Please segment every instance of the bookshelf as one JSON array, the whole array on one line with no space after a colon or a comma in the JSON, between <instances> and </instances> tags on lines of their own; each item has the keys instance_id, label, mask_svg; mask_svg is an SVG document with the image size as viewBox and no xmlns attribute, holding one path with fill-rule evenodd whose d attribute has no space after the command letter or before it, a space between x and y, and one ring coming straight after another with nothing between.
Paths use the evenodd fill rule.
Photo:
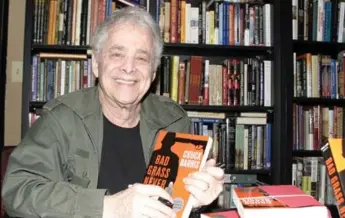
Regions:
<instances>
[{"instance_id":1,"label":"bookshelf","mask_svg":"<svg viewBox=\"0 0 345 218\"><path fill-rule=\"evenodd\" d=\"M267 106L265 104L245 105L241 104L233 106L217 105L181 104L184 109L188 111L199 112L214 112L230 114L249 112L259 112L267 114L267 119L271 122L270 147L270 167L259 169L231 169L226 173L241 174L256 174L261 181L270 184L288 184L292 182L286 179L286 175L291 175L291 158L293 154L291 149L292 139L291 135L292 129L292 119L288 114L292 114L293 90L291 74L293 67L293 61L292 56L294 43L292 40L292 29L288 28L291 24L292 14L287 8L291 8L291 2L278 0L267 0L263 1L251 1L250 6L269 4L273 7L271 18L272 43L269 46L257 45L246 46L242 45L228 45L181 43L177 43L165 42L163 55L171 57L176 56L200 56L211 61L216 60L221 62L225 59L247 59L252 58L259 61L267 60L272 61L270 83L274 84L270 93L272 104ZM32 101L31 85L32 63L33 56L41 53L59 53L85 55L90 58L90 47L87 45L71 45L41 44L33 43L34 30L35 0L27 0L26 7L25 44L23 70L22 129L22 138L25 135L30 125L29 120L29 113L38 111L46 101L41 100L37 101ZM190 0L192 7L197 7L202 1L194 0ZM155 5L150 3L150 12L153 6L152 14L156 14ZM162 85L163 79L160 79L161 84L160 91L164 92ZM210 8L214 7L212 1L205 1L211 4Z\"/></svg>"},{"instance_id":2,"label":"bookshelf","mask_svg":"<svg viewBox=\"0 0 345 218\"><path fill-rule=\"evenodd\" d=\"M7 49L8 21L8 15L9 1L5 0L0 2L0 143L1 151L3 150L5 137L4 138L5 131L4 133L5 112L4 114L5 106L5 97L6 75Z\"/></svg>"},{"instance_id":3,"label":"bookshelf","mask_svg":"<svg viewBox=\"0 0 345 218\"><path fill-rule=\"evenodd\" d=\"M345 18L340 16L340 10L344 10L345 6L345 2L340 0L322 1L303 1L291 0L291 6L292 20L289 24L293 32L292 42L293 46L293 50L290 54L293 59L293 69L290 74L290 81L286 84L293 87L291 100L287 106L291 108L293 112L287 115L292 121L292 130L289 135L293 140L290 145L292 151L292 155L289 164L292 170L290 176L286 176L286 182L293 182L307 192L327 205L332 213L332 217L339 217L333 196L333 190L329 188L330 184L327 180L328 176L323 177L324 165L320 148L329 137L344 137L344 121L342 113L344 106L345 100L343 92L343 86L344 58L341 53L345 51L345 41L344 34L341 33L343 37L338 37L339 26L338 22L344 22ZM320 191L319 186L326 187L324 192ZM306 188L307 183L313 184L310 189ZM323 15L322 23L316 19ZM318 14L313 11L321 8Z\"/></svg>"}]
</instances>

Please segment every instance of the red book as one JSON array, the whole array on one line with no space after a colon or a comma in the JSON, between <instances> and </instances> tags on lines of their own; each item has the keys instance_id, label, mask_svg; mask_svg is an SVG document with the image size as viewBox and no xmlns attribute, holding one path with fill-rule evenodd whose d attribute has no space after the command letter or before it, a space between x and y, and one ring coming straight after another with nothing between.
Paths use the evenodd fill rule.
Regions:
<instances>
[{"instance_id":1,"label":"red book","mask_svg":"<svg viewBox=\"0 0 345 218\"><path fill-rule=\"evenodd\" d=\"M269 186L239 187L238 187L233 190L233 199L239 214L241 218L265 218L269 217L290 218L326 218L330 217L327 207L319 202L310 195L307 194L297 187L292 185L267 185Z\"/></svg>"},{"instance_id":2,"label":"red book","mask_svg":"<svg viewBox=\"0 0 345 218\"><path fill-rule=\"evenodd\" d=\"M216 212L201 214L200 218L239 218L239 216L236 210L230 210L228 211Z\"/></svg>"}]
</instances>

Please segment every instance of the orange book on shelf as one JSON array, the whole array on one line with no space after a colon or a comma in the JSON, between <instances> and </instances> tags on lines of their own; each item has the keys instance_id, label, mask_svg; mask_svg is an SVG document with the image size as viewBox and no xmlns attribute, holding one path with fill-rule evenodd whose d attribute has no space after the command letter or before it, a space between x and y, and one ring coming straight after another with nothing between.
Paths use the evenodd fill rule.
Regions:
<instances>
[{"instance_id":1,"label":"orange book on shelf","mask_svg":"<svg viewBox=\"0 0 345 218\"><path fill-rule=\"evenodd\" d=\"M154 146L150 161L147 168L143 183L146 184L152 184L160 186L165 189L171 194L174 201L173 208L177 215L177 218L188 218L191 212L194 199L186 189L183 180L190 173L201 170L205 164L213 142L212 137L183 133L169 132L165 130L161 130L158 134L156 142Z\"/></svg>"}]
</instances>

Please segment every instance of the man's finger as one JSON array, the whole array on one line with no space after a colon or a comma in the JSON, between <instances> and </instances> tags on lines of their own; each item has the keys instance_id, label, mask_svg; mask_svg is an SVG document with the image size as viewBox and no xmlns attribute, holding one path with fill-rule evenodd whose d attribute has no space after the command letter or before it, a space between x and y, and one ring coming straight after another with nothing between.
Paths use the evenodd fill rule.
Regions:
<instances>
[{"instance_id":1,"label":"man's finger","mask_svg":"<svg viewBox=\"0 0 345 218\"><path fill-rule=\"evenodd\" d=\"M188 177L199 180L203 181L209 185L210 184L214 181L214 179L208 172L204 172L200 171L202 172L197 172L191 173Z\"/></svg>"},{"instance_id":2,"label":"man's finger","mask_svg":"<svg viewBox=\"0 0 345 218\"><path fill-rule=\"evenodd\" d=\"M188 177L183 180L185 185L194 186L201 190L202 191L206 191L209 187L210 185L206 182L202 180L197 179L190 177Z\"/></svg>"},{"instance_id":3,"label":"man's finger","mask_svg":"<svg viewBox=\"0 0 345 218\"><path fill-rule=\"evenodd\" d=\"M204 192L194 186L188 185L186 185L186 190L188 190L191 194L197 201L198 203L202 205L206 205L210 203L211 203L209 199L209 197L206 193L208 192Z\"/></svg>"},{"instance_id":4,"label":"man's finger","mask_svg":"<svg viewBox=\"0 0 345 218\"><path fill-rule=\"evenodd\" d=\"M207 161L205 165L205 167L214 167L216 164L216 160L212 158L208 160Z\"/></svg>"},{"instance_id":5,"label":"man's finger","mask_svg":"<svg viewBox=\"0 0 345 218\"><path fill-rule=\"evenodd\" d=\"M149 199L145 199L145 206L148 207L153 210L158 212L160 215L160 217L167 217L172 218L170 217L175 217L175 213L172 208L169 207L165 205L159 201L155 199L151 198L147 198Z\"/></svg>"},{"instance_id":6,"label":"man's finger","mask_svg":"<svg viewBox=\"0 0 345 218\"><path fill-rule=\"evenodd\" d=\"M137 184L134 186L139 193L147 196L154 197L161 197L167 200L168 200L173 203L173 200L170 194L165 191L164 189L159 186L154 185L142 184Z\"/></svg>"},{"instance_id":7,"label":"man's finger","mask_svg":"<svg viewBox=\"0 0 345 218\"><path fill-rule=\"evenodd\" d=\"M218 167L208 167L207 169L206 167L206 172L217 180L223 180L224 178L224 170Z\"/></svg>"}]
</instances>

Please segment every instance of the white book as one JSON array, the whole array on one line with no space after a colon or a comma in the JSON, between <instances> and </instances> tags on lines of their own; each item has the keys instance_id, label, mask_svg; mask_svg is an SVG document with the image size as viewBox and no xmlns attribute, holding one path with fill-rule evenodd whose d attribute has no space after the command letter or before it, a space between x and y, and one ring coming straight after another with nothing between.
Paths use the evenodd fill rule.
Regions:
<instances>
[{"instance_id":1,"label":"white book","mask_svg":"<svg viewBox=\"0 0 345 218\"><path fill-rule=\"evenodd\" d=\"M265 4L263 8L264 22L264 38L265 46L273 46L273 39L272 35L273 25L272 19L273 13L273 6L270 4Z\"/></svg>"},{"instance_id":2,"label":"white book","mask_svg":"<svg viewBox=\"0 0 345 218\"><path fill-rule=\"evenodd\" d=\"M195 7L191 7L190 20L190 43L194 44L198 44L199 42L199 8Z\"/></svg>"},{"instance_id":3,"label":"white book","mask_svg":"<svg viewBox=\"0 0 345 218\"><path fill-rule=\"evenodd\" d=\"M272 61L268 60L264 60L264 106L269 107L269 106L273 106L272 95Z\"/></svg>"}]
</instances>

